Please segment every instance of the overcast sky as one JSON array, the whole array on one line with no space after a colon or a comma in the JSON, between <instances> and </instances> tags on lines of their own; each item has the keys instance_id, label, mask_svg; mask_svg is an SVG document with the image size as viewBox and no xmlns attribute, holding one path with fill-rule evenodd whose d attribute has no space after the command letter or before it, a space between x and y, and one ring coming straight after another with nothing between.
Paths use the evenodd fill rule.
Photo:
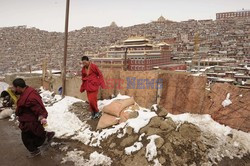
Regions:
<instances>
[{"instance_id":1,"label":"overcast sky","mask_svg":"<svg viewBox=\"0 0 250 166\"><path fill-rule=\"evenodd\" d=\"M182 21L190 19L215 19L216 12L237 11L243 8L248 9L250 8L250 0L70 0L70 22L69 29L71 30L80 29L86 26L96 26L101 27L110 25L112 21L116 22L118 26L129 26L142 23L147 23L156 19L162 15L167 19L175 21ZM66 0L0 0L0 27L14 26L21 25L26 25L30 27L36 27L43 30L54 31L64 31Z\"/></svg>"}]
</instances>

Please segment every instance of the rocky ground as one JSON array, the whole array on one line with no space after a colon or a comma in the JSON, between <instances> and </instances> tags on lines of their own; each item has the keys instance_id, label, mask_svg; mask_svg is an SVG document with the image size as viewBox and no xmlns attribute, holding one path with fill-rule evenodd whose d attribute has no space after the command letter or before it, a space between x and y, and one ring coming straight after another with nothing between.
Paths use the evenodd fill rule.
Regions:
<instances>
[{"instance_id":1,"label":"rocky ground","mask_svg":"<svg viewBox=\"0 0 250 166\"><path fill-rule=\"evenodd\" d=\"M124 136L119 136L121 130L109 136L101 141L100 146L90 146L79 141L73 140L73 136L65 138L55 138L51 144L51 147L43 153L43 155L34 159L28 159L25 157L27 152L21 141L20 132L15 123L4 120L0 121L0 139L5 142L0 144L0 157L1 165L21 165L93 165L98 165L91 162L91 155L95 152L102 154L111 158L113 166L121 165L126 166L135 165L139 166L150 165L201 165L240 166L238 165L246 166L250 165L250 154L246 155L240 159L240 158L221 157L220 161L213 157L212 156L211 152L224 154L223 148L214 152L218 145L219 139L208 133L204 133L199 127L191 123L186 122L182 123L177 123L169 117L166 117L166 113L161 110L157 112L157 116L153 117L148 124L136 133L132 127L126 127L126 131ZM98 121L99 120L91 120L88 111L88 103L84 102L77 102L69 107L69 111L74 112L80 120L85 121L91 131L95 131ZM228 134L226 138L229 144L236 137L232 134ZM109 161L99 164L100 165L110 165ZM70 160L72 157L78 160L78 162L74 161L74 163ZM245 149L238 149L239 153ZM128 150L128 148L133 148L134 150ZM232 152L236 149L231 148Z\"/></svg>"},{"instance_id":2,"label":"rocky ground","mask_svg":"<svg viewBox=\"0 0 250 166\"><path fill-rule=\"evenodd\" d=\"M81 146L87 148L89 152L86 153L86 157L93 151L98 150L113 159L113 165L125 165L123 166L136 165L140 166L147 165L156 165L152 160L157 158L162 165L202 165L209 163L212 165L250 165L250 155L247 155L240 159L236 158L231 159L227 157L221 159L221 161L217 161L217 159L209 157L210 149L213 149L216 144L217 138L211 138L208 133L203 133L198 126L187 122L180 124L175 123L171 118L166 118L166 113L162 112L158 112L158 116L154 117L150 120L149 124L144 127L137 133L133 132L133 128L129 127L127 128L125 136L121 138L118 138L118 133L112 135L102 142L101 143L101 149L97 148L86 147L80 143L78 149L82 149ZM81 119L86 119L89 115L88 111L83 112L82 110L87 109L87 103L81 102L73 104L69 110L75 113ZM157 150L157 156L154 156L150 161L145 157L147 152L146 148L150 141L147 136L157 135L159 137L155 139L155 143ZM140 138L141 136L141 142L143 146L140 150L129 155L124 154L124 148L134 145ZM87 120L87 122L91 127L93 131L97 124L97 120ZM229 134L227 139L231 139L235 136Z\"/></svg>"}]
</instances>

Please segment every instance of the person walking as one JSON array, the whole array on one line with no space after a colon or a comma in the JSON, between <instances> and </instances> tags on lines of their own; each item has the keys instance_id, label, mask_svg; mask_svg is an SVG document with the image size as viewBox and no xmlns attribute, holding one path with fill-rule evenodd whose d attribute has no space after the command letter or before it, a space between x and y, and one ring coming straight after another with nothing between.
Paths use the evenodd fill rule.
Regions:
<instances>
[{"instance_id":1,"label":"person walking","mask_svg":"<svg viewBox=\"0 0 250 166\"><path fill-rule=\"evenodd\" d=\"M31 154L27 157L33 157L37 156L41 154L39 147L51 141L55 134L55 132L46 132L44 127L43 126L47 124L47 120L46 119L48 115L48 113L43 104L41 97L37 91L31 87L27 86L25 82L22 78L16 78L13 82L13 87L16 94L20 95L20 96L17 102L17 107L15 113L17 117L18 115L19 127L21 130L21 135L24 146L27 148L30 153Z\"/></svg>"},{"instance_id":2,"label":"person walking","mask_svg":"<svg viewBox=\"0 0 250 166\"><path fill-rule=\"evenodd\" d=\"M88 57L87 56L83 56L81 60L82 60L83 67L82 68L82 84L80 88L80 91L82 94L85 90L86 91L91 113L92 119L98 119L101 115L98 108L97 103L97 99L99 87L101 86L101 88L105 88L105 84L103 76L101 72L98 67L94 63L90 62Z\"/></svg>"}]
</instances>

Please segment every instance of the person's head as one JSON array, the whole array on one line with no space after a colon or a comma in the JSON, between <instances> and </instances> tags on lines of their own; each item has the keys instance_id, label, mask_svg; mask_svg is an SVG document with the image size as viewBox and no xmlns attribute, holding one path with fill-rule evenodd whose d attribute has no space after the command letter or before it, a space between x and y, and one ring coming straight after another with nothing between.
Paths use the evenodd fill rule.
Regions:
<instances>
[{"instance_id":1,"label":"person's head","mask_svg":"<svg viewBox=\"0 0 250 166\"><path fill-rule=\"evenodd\" d=\"M89 67L90 62L88 57L86 56L84 56L80 59L82 60L82 64L87 67L88 65Z\"/></svg>"},{"instance_id":2,"label":"person's head","mask_svg":"<svg viewBox=\"0 0 250 166\"><path fill-rule=\"evenodd\" d=\"M27 86L25 82L22 78L17 78L12 82L14 90L16 94L22 94Z\"/></svg>"},{"instance_id":3,"label":"person's head","mask_svg":"<svg viewBox=\"0 0 250 166\"><path fill-rule=\"evenodd\" d=\"M1 92L1 96L0 97L4 98L10 94L8 92L4 90L4 91Z\"/></svg>"}]
</instances>

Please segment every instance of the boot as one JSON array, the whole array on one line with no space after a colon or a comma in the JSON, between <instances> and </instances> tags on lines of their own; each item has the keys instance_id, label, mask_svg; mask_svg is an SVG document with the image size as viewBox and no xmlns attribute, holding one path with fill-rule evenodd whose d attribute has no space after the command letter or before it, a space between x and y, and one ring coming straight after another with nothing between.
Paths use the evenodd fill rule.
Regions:
<instances>
[{"instance_id":1,"label":"boot","mask_svg":"<svg viewBox=\"0 0 250 166\"><path fill-rule=\"evenodd\" d=\"M30 158L33 158L37 156L41 155L41 151L38 149L32 152L30 152L30 154L26 157Z\"/></svg>"}]
</instances>

